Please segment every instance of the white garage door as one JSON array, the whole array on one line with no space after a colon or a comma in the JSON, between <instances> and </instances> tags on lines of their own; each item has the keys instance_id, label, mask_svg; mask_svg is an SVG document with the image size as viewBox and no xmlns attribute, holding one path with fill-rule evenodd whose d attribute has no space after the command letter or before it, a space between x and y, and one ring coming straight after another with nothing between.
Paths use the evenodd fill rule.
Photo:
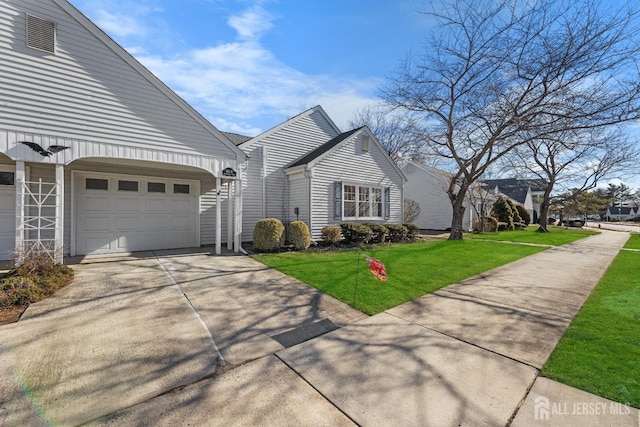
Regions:
<instances>
[{"instance_id":1,"label":"white garage door","mask_svg":"<svg viewBox=\"0 0 640 427\"><path fill-rule=\"evenodd\" d=\"M10 253L15 249L16 211L16 198L14 181L15 177L14 170L0 165L0 260L6 260L10 258Z\"/></svg>"},{"instance_id":2,"label":"white garage door","mask_svg":"<svg viewBox=\"0 0 640 427\"><path fill-rule=\"evenodd\" d=\"M198 203L199 181L173 180L169 179L118 175L76 174L75 188L76 194L76 253L81 254L93 254L190 247L198 246Z\"/></svg>"}]
</instances>

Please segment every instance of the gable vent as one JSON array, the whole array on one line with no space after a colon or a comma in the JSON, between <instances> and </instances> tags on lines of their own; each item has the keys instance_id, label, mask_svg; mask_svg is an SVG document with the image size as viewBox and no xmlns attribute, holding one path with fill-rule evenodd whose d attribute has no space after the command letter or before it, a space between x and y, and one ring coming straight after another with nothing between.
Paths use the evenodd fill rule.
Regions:
<instances>
[{"instance_id":1,"label":"gable vent","mask_svg":"<svg viewBox=\"0 0 640 427\"><path fill-rule=\"evenodd\" d=\"M31 48L51 53L55 53L55 23L27 14L27 46Z\"/></svg>"}]
</instances>

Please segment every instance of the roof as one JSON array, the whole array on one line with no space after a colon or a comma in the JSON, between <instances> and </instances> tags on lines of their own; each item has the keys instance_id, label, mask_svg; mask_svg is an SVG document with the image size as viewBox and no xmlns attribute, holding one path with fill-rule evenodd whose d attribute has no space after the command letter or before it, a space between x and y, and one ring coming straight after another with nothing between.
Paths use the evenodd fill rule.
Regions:
<instances>
[{"instance_id":1,"label":"roof","mask_svg":"<svg viewBox=\"0 0 640 427\"><path fill-rule=\"evenodd\" d=\"M498 186L502 192L502 188L516 187L520 187L526 189L530 187L532 191L545 191L547 185L547 181L539 178L535 179L527 179L509 178L504 179L486 179L480 180L483 182L493 187Z\"/></svg>"},{"instance_id":2,"label":"roof","mask_svg":"<svg viewBox=\"0 0 640 427\"><path fill-rule=\"evenodd\" d=\"M238 134L229 132L221 131L233 144L237 146L253 138L248 136Z\"/></svg>"},{"instance_id":3,"label":"roof","mask_svg":"<svg viewBox=\"0 0 640 427\"><path fill-rule=\"evenodd\" d=\"M329 151L338 145L343 141L364 127L360 127L341 134L335 137L302 157L290 164L284 167L285 169L308 164L317 158L321 156Z\"/></svg>"},{"instance_id":4,"label":"roof","mask_svg":"<svg viewBox=\"0 0 640 427\"><path fill-rule=\"evenodd\" d=\"M607 206L608 211L613 215L628 215L637 213L637 209L636 207L616 206Z\"/></svg>"}]
</instances>

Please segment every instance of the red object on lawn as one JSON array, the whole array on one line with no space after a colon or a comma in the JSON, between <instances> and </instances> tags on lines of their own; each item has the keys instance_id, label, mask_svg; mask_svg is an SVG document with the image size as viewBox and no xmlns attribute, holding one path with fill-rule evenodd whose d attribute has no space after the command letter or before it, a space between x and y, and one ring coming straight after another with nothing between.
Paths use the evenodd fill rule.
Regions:
<instances>
[{"instance_id":1,"label":"red object on lawn","mask_svg":"<svg viewBox=\"0 0 640 427\"><path fill-rule=\"evenodd\" d=\"M374 277L382 281L387 281L387 274L386 269L383 263L377 259L365 256L369 265L369 268Z\"/></svg>"}]
</instances>

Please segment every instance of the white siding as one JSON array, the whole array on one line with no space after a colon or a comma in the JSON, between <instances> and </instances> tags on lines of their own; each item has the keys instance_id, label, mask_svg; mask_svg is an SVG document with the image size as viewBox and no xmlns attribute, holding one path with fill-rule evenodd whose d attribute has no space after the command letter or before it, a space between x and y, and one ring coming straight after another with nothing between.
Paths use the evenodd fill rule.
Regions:
<instances>
[{"instance_id":1,"label":"white siding","mask_svg":"<svg viewBox=\"0 0 640 427\"><path fill-rule=\"evenodd\" d=\"M450 229L452 222L452 215L453 209L447 193L448 183L444 179L413 164L409 163L402 169L408 180L405 184L405 199L410 199L418 202L420 209L420 214L414 222L420 229L443 230ZM472 208L466 204L465 216L463 222L463 227L465 231L469 231L470 217Z\"/></svg>"},{"instance_id":2,"label":"white siding","mask_svg":"<svg viewBox=\"0 0 640 427\"><path fill-rule=\"evenodd\" d=\"M312 191L312 235L313 239L319 239L322 228L328 225L338 225L343 221L334 219L334 183L339 181L381 187L390 187L390 198L391 206L389 219L384 219L385 223L402 223L403 201L403 178L391 163L387 155L379 149L377 144L370 143L368 152L363 152L360 148L359 139L364 132L357 132L346 141L333 150L328 155L313 166Z\"/></svg>"},{"instance_id":3,"label":"white siding","mask_svg":"<svg viewBox=\"0 0 640 427\"><path fill-rule=\"evenodd\" d=\"M235 158L236 154L223 140L215 129L154 77L149 75L139 64L75 10L65 11L52 0L11 0L0 2L0 92L4 101L0 103L0 128L22 132L58 136L66 138L113 143L151 149ZM26 47L26 12L56 23L56 54L48 54Z\"/></svg>"},{"instance_id":4,"label":"white siding","mask_svg":"<svg viewBox=\"0 0 640 427\"><path fill-rule=\"evenodd\" d=\"M278 218L285 222L295 219L289 206L288 181L284 173L284 167L337 136L338 132L328 120L318 106L251 140L239 147L250 156L243 206L243 242L252 240L253 230L257 221L265 216ZM259 151L259 147L266 147L266 170L264 171L266 191L266 216L262 211L262 170L263 160Z\"/></svg>"},{"instance_id":5,"label":"white siding","mask_svg":"<svg viewBox=\"0 0 640 427\"><path fill-rule=\"evenodd\" d=\"M290 221L299 220L304 222L308 225L310 224L309 219L310 219L309 210L310 206L309 193L309 179L303 172L289 176L289 190L290 194L289 201L289 215ZM295 208L299 209L298 215L295 214Z\"/></svg>"}]
</instances>

